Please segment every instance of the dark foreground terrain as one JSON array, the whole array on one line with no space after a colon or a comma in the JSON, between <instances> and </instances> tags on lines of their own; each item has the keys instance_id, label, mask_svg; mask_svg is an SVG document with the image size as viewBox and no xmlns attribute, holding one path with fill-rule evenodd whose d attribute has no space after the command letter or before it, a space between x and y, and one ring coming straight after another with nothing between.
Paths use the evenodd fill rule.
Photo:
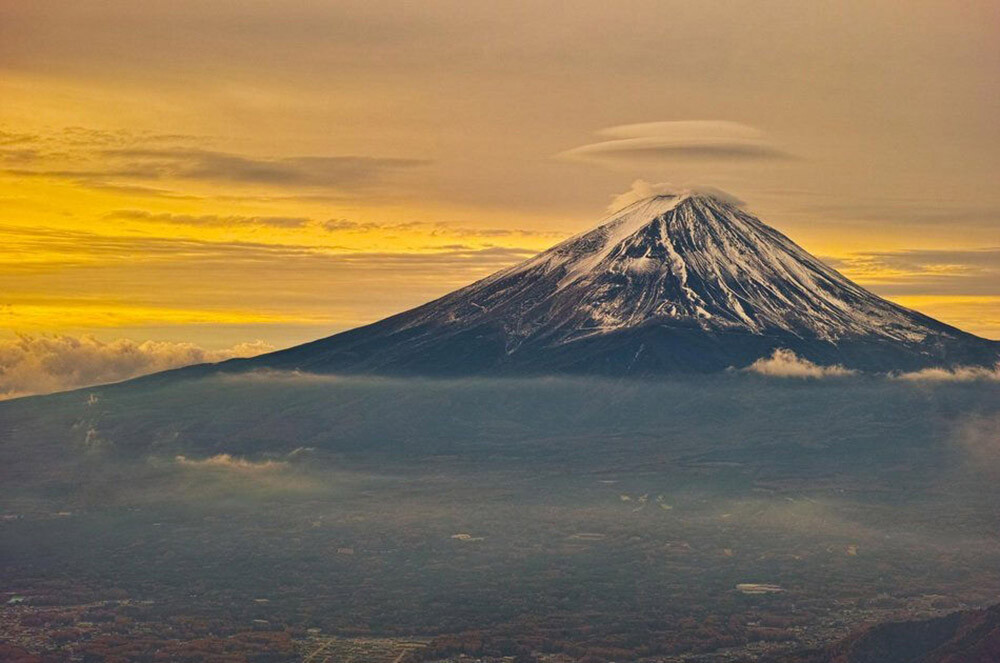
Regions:
<instances>
[{"instance_id":1,"label":"dark foreground terrain","mask_svg":"<svg viewBox=\"0 0 1000 663\"><path fill-rule=\"evenodd\" d=\"M879 624L860 631L835 644L817 651L780 655L786 663L991 663L1000 660L1000 604L987 609L962 611L927 619Z\"/></svg>"},{"instance_id":2,"label":"dark foreground terrain","mask_svg":"<svg viewBox=\"0 0 1000 663\"><path fill-rule=\"evenodd\" d=\"M265 373L187 381L157 381L0 403L0 659L108 661L438 661L468 656L519 661L820 661L951 661L992 659L886 657L912 638L873 624L935 618L996 603L1000 595L1000 382L899 380L882 377L770 378L747 374L655 381L561 379L447 380L345 378ZM928 652L992 632L972 622L989 611L934 621Z\"/></svg>"}]
</instances>

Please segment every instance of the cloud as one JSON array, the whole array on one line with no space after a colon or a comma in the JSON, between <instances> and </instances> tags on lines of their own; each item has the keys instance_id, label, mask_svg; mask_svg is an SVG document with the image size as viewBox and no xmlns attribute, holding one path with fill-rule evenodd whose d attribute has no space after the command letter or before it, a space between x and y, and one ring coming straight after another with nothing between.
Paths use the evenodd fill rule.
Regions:
<instances>
[{"instance_id":1,"label":"cloud","mask_svg":"<svg viewBox=\"0 0 1000 663\"><path fill-rule=\"evenodd\" d=\"M38 151L30 148L16 148L0 147L0 162L14 165L22 163L30 163L38 157Z\"/></svg>"},{"instance_id":2,"label":"cloud","mask_svg":"<svg viewBox=\"0 0 1000 663\"><path fill-rule=\"evenodd\" d=\"M0 133L0 162L8 175L57 179L82 187L164 197L184 197L180 194L157 187L143 186L150 181L192 181L219 184L252 185L289 189L351 191L371 188L389 177L431 163L424 159L355 155L258 156L206 148L208 140L197 136L102 131L73 127L42 135Z\"/></svg>"},{"instance_id":3,"label":"cloud","mask_svg":"<svg viewBox=\"0 0 1000 663\"><path fill-rule=\"evenodd\" d=\"M254 472L275 470L287 467L287 462L269 460L256 462L224 453L202 459L190 459L182 455L175 456L175 462L185 467L231 470L245 472Z\"/></svg>"},{"instance_id":4,"label":"cloud","mask_svg":"<svg viewBox=\"0 0 1000 663\"><path fill-rule=\"evenodd\" d=\"M1000 381L1000 363L991 368L978 366L963 366L948 368L927 368L920 371L892 374L893 379L917 382L960 382L983 381Z\"/></svg>"},{"instance_id":5,"label":"cloud","mask_svg":"<svg viewBox=\"0 0 1000 663\"><path fill-rule=\"evenodd\" d=\"M358 156L252 157L231 153L198 149L160 148L128 148L107 150L102 153L106 156L124 161L123 168L141 178L176 178L247 184L266 184L288 186L338 187L369 183L389 172L428 164L426 160L417 159Z\"/></svg>"},{"instance_id":6,"label":"cloud","mask_svg":"<svg viewBox=\"0 0 1000 663\"><path fill-rule=\"evenodd\" d=\"M22 145L36 143L39 137L35 134L16 132L11 132L3 130L0 130L0 146Z\"/></svg>"},{"instance_id":7,"label":"cloud","mask_svg":"<svg viewBox=\"0 0 1000 663\"><path fill-rule=\"evenodd\" d=\"M961 422L952 436L952 440L967 454L970 464L974 471L983 473L994 477L1000 473L1000 415L977 415L966 418Z\"/></svg>"},{"instance_id":8,"label":"cloud","mask_svg":"<svg viewBox=\"0 0 1000 663\"><path fill-rule=\"evenodd\" d=\"M744 161L793 159L794 157L772 145L761 131L743 124L725 121L668 121L623 125L606 128L596 133L614 139L584 145L559 153L558 158L599 162L653 160L659 161L688 160Z\"/></svg>"},{"instance_id":9,"label":"cloud","mask_svg":"<svg viewBox=\"0 0 1000 663\"><path fill-rule=\"evenodd\" d=\"M770 377L795 378L809 378L844 377L856 374L856 372L838 365L830 366L821 366L797 356L793 351L786 349L776 349L769 358L761 358L742 370L756 373Z\"/></svg>"},{"instance_id":10,"label":"cloud","mask_svg":"<svg viewBox=\"0 0 1000 663\"><path fill-rule=\"evenodd\" d=\"M858 374L858 372L839 365L829 366L820 366L796 355L793 351L786 349L778 349L769 357L759 359L741 371L752 372L771 377L808 378L844 377ZM911 372L888 374L889 379L916 382L960 382L983 381L1000 381L1000 363L991 368L978 366L963 366L947 368L929 368Z\"/></svg>"},{"instance_id":11,"label":"cloud","mask_svg":"<svg viewBox=\"0 0 1000 663\"><path fill-rule=\"evenodd\" d=\"M542 237L565 238L565 233L517 228L481 228L457 225L451 223L412 221L391 223L357 222L342 218L334 218L317 223L319 227L331 233L342 232L359 233L377 231L381 233L400 231L417 231L426 233L430 237L446 236L457 237L492 238L497 237Z\"/></svg>"},{"instance_id":12,"label":"cloud","mask_svg":"<svg viewBox=\"0 0 1000 663\"><path fill-rule=\"evenodd\" d=\"M925 226L961 226L994 228L1000 216L1000 206L973 197L955 201L943 200L939 197L931 198L912 197L906 198L880 198L866 200L857 196L844 196L836 193L834 200L800 206L797 212L804 215L816 215L835 218L839 220L898 225L909 228Z\"/></svg>"},{"instance_id":13,"label":"cloud","mask_svg":"<svg viewBox=\"0 0 1000 663\"><path fill-rule=\"evenodd\" d=\"M302 228L310 223L310 219L303 217L247 216L196 215L161 213L154 213L142 210L125 209L108 213L105 218L112 219L147 221L177 225L230 227L235 226L262 226L280 228Z\"/></svg>"},{"instance_id":14,"label":"cloud","mask_svg":"<svg viewBox=\"0 0 1000 663\"><path fill-rule=\"evenodd\" d=\"M166 261L187 262L194 259L195 264L218 263L229 267L243 262L259 266L263 261L276 267L288 266L290 260L300 260L295 269L305 269L307 259L312 259L311 266L329 269L342 265L357 268L358 264L369 263L372 267L405 265L435 267L450 265L473 265L484 270L495 270L536 254L537 250L521 247L489 246L475 247L463 246L438 247L434 250L410 251L380 251L348 250L341 246L318 246L306 244L270 243L243 241L216 241L163 237L140 237L124 235L104 235L82 231L34 227L8 226L0 229L0 239L21 251L45 251L46 265L63 266L79 263L81 253L102 263L125 263L133 267L139 262ZM19 263L15 260L6 260L0 254L0 266L13 270ZM237 218L264 219L276 217L233 217Z\"/></svg>"},{"instance_id":15,"label":"cloud","mask_svg":"<svg viewBox=\"0 0 1000 663\"><path fill-rule=\"evenodd\" d=\"M659 183L651 183L642 179L637 179L631 184L630 189L613 197L612 201L607 208L609 212L614 212L646 198L659 195L682 195L688 193L696 193L709 196L738 207L744 205L744 201L722 190L708 186L680 187L665 182Z\"/></svg>"},{"instance_id":16,"label":"cloud","mask_svg":"<svg viewBox=\"0 0 1000 663\"><path fill-rule=\"evenodd\" d=\"M364 232L382 229L379 224L372 222L357 222L341 218L335 218L322 221L318 224L322 229L331 232Z\"/></svg>"},{"instance_id":17,"label":"cloud","mask_svg":"<svg viewBox=\"0 0 1000 663\"><path fill-rule=\"evenodd\" d=\"M436 240L441 244L432 247L428 237L409 236L409 249L378 251L310 243L234 241L118 234L110 235L41 226L9 226L0 227L0 242L8 249L0 254L0 327L28 333L51 331L79 333L113 327L128 327L130 336L145 338L142 327L200 323L197 333L237 324L269 325L259 331L229 329L240 338L264 338L278 343L275 330L297 328L293 335L280 337L283 344L350 328L420 304L537 254L537 248ZM351 283L352 287L316 287L323 284ZM267 288L247 287L253 283L267 283Z\"/></svg>"},{"instance_id":18,"label":"cloud","mask_svg":"<svg viewBox=\"0 0 1000 663\"><path fill-rule=\"evenodd\" d=\"M854 280L862 283L879 285L881 294L893 295L926 294L979 295L1000 295L1000 247L986 247L977 249L948 249L940 250L926 249L860 252L839 258L824 258L824 260Z\"/></svg>"},{"instance_id":19,"label":"cloud","mask_svg":"<svg viewBox=\"0 0 1000 663\"><path fill-rule=\"evenodd\" d=\"M223 350L207 350L193 344L156 341L136 342L125 338L105 342L89 336L76 337L63 335L49 336L34 336L22 335L14 339L0 341L0 398L8 398L73 389L90 385L120 381L141 375L191 364L220 361L235 357L248 357L272 350L271 346L260 341L239 344Z\"/></svg>"},{"instance_id":20,"label":"cloud","mask_svg":"<svg viewBox=\"0 0 1000 663\"><path fill-rule=\"evenodd\" d=\"M383 381L386 379L376 376L366 376L362 377L354 376L347 377L335 374L326 374L305 372L298 370L281 370L264 368L251 371L219 374L216 379L225 382L272 384L337 384L351 382L376 382Z\"/></svg>"},{"instance_id":21,"label":"cloud","mask_svg":"<svg viewBox=\"0 0 1000 663\"><path fill-rule=\"evenodd\" d=\"M368 222L357 222L342 218L335 218L319 222L318 226L328 232L368 232L377 231L382 233L387 232L413 230L420 228L426 229L433 226L433 224L417 221L409 221L388 223Z\"/></svg>"},{"instance_id":22,"label":"cloud","mask_svg":"<svg viewBox=\"0 0 1000 663\"><path fill-rule=\"evenodd\" d=\"M315 494L330 491L329 476L324 477L325 481L319 481L315 475L309 476L307 468L282 460L253 460L228 453L222 453L202 458L193 458L183 455L176 455L170 465L180 471L187 480L180 488L170 492L182 495L184 500L194 500L201 504L224 496L255 497L265 498L285 494ZM154 466L162 464L159 458L149 458ZM291 458L294 454L287 454L285 458Z\"/></svg>"},{"instance_id":23,"label":"cloud","mask_svg":"<svg viewBox=\"0 0 1000 663\"><path fill-rule=\"evenodd\" d=\"M615 212L639 201L657 195L670 195L675 193L677 189L674 185L665 182L661 183L651 183L642 179L637 179L631 184L630 189L613 197L612 201L607 208L609 212Z\"/></svg>"},{"instance_id":24,"label":"cloud","mask_svg":"<svg viewBox=\"0 0 1000 663\"><path fill-rule=\"evenodd\" d=\"M822 260L849 278L902 305L914 309L967 331L989 338L1000 338L1000 247L987 246L982 248L960 249L914 249L890 251L864 251L837 257L824 256Z\"/></svg>"},{"instance_id":25,"label":"cloud","mask_svg":"<svg viewBox=\"0 0 1000 663\"><path fill-rule=\"evenodd\" d=\"M93 190L127 194L127 195L178 200L199 200L200 196L185 194L157 187L151 187L133 184L110 183L92 179L82 179L80 180L70 180L73 185Z\"/></svg>"}]
</instances>

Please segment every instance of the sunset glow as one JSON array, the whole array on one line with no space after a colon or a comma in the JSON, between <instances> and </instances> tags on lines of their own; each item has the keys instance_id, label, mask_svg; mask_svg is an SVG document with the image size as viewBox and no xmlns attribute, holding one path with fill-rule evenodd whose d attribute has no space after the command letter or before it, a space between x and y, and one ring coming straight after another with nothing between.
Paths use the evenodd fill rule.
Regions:
<instances>
[{"instance_id":1,"label":"sunset glow","mask_svg":"<svg viewBox=\"0 0 1000 663\"><path fill-rule=\"evenodd\" d=\"M333 333L409 308L531 255L597 222L610 201L637 179L716 185L741 197L752 210L865 286L981 335L1000 339L998 146L996 5L963 5L870 3L820 13L796 3L770 3L770 10L723 11L725 2L694 12L683 3L634 2L625 13L591 3L579 5L572 21L559 21L556 5L519 3L511 13L482 4L440 3L423 10L402 10L394 3L249 3L229 8L192 3L6 3L0 4L0 233L6 248L0 264L3 334L94 334L102 338L160 339L218 347L258 339L278 347ZM698 41L708 23L718 39ZM879 53L886 67L868 66Z\"/></svg>"}]
</instances>

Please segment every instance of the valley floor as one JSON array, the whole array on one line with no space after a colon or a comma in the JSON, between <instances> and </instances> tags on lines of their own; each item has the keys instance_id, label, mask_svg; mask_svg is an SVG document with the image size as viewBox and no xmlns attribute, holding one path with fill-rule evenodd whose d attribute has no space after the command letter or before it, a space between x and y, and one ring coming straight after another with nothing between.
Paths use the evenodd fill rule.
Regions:
<instances>
[{"instance_id":1,"label":"valley floor","mask_svg":"<svg viewBox=\"0 0 1000 663\"><path fill-rule=\"evenodd\" d=\"M993 448L1000 392L995 384L921 386L860 379L804 383L731 376L712 380L641 384L603 381L309 381L294 377L283 382L213 381L138 394L110 390L0 405L0 466L14 468L0 488L0 625L5 657L12 660L395 661L509 660L514 661L775 661L832 644L867 624L932 616L996 603L1000 593L1000 494Z\"/></svg>"}]
</instances>

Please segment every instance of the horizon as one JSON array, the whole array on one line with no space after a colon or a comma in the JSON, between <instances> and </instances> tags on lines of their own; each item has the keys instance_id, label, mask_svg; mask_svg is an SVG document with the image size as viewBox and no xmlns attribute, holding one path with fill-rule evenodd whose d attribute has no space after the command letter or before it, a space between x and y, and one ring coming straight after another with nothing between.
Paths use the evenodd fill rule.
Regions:
<instances>
[{"instance_id":1,"label":"horizon","mask_svg":"<svg viewBox=\"0 0 1000 663\"><path fill-rule=\"evenodd\" d=\"M34 4L0 0L0 232L9 249L0 265L0 364L9 372L46 372L42 365L82 362L81 353L109 367L139 353L147 369L292 347L411 309L538 253L594 224L616 200L660 187L701 185L735 194L758 217L852 280L887 299L985 338L1000 339L1000 152L997 9L993 3L918 2L903 14L892 1L816 8L785 0L764 3L709 3L697 9L680 2L581 3L567 21L556 3L515 3L509 12L479 4L444 2L420 9L393 2L250 2L237 7L191 2L146 5L141 11L128 2ZM38 384L60 378L39 373Z\"/></svg>"},{"instance_id":2,"label":"horizon","mask_svg":"<svg viewBox=\"0 0 1000 663\"><path fill-rule=\"evenodd\" d=\"M148 340L141 342L119 337L108 342L90 333L76 337L56 332L37 335L15 331L13 341L0 341L0 366L5 374L0 382L0 400L117 383L142 376L194 365L214 364L234 359L262 358L280 351L336 337L342 332L368 327L379 319L282 346L275 346L260 339L220 349L204 348L195 343ZM671 208L690 198L706 200L756 217L746 209L747 202L715 186L655 184L636 179L629 190L617 195L607 207L608 213L595 224L548 247L453 290L450 294L473 286L483 279L521 265L529 265L539 256L610 223L634 207L662 199L675 201ZM981 380L996 378L996 370L973 365L963 366L952 363L946 365L875 371L888 376L900 375L907 379L937 379L936 371L948 378ZM792 358L791 373L807 376L823 374L825 370L856 372L839 364L816 364L813 357L800 357L787 346L777 346L773 358L765 354L729 366L729 370L754 370L755 365L778 361L778 352L789 352ZM391 312L381 319L403 315L435 300L436 296L427 302L419 302L400 311ZM814 256L807 254L842 277L834 259ZM905 310L927 315L925 311L885 297ZM946 321L939 320L961 331L975 334ZM795 240L786 236L801 250ZM779 372L788 368L780 365Z\"/></svg>"}]
</instances>

